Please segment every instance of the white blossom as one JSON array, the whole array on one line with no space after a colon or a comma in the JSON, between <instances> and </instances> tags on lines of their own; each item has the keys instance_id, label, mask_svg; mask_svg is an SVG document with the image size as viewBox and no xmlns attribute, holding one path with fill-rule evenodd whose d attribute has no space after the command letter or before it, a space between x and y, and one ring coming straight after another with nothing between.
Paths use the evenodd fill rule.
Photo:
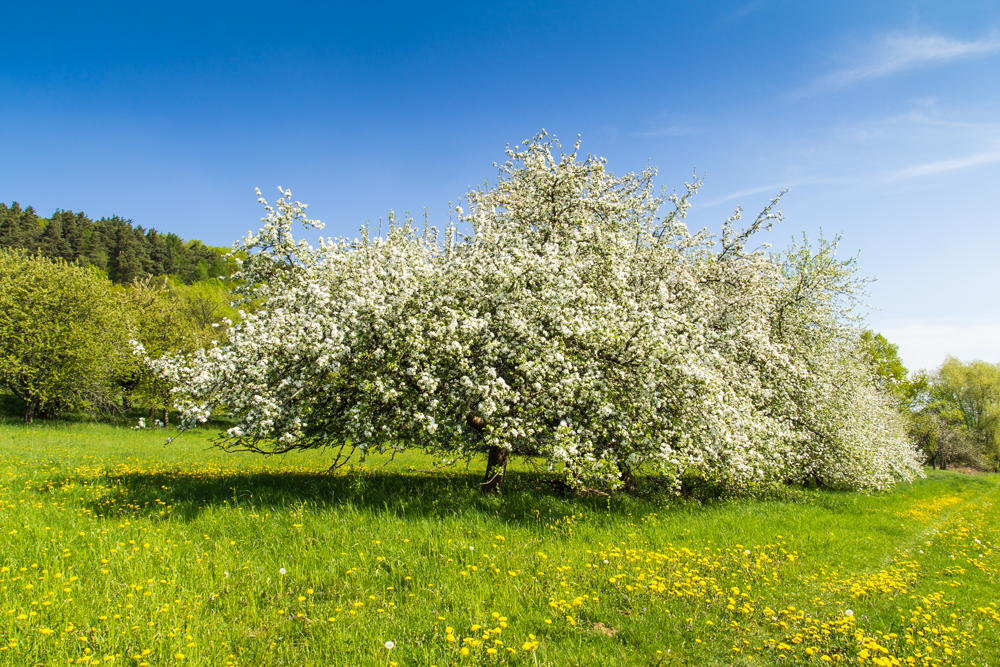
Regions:
<instances>
[{"instance_id":1,"label":"white blossom","mask_svg":"<svg viewBox=\"0 0 1000 667\"><path fill-rule=\"evenodd\" d=\"M835 242L795 245L783 254L748 248L754 233L780 219L776 198L744 232L735 228L740 212L724 223L721 235L689 230L682 220L701 182L688 183L682 195L657 196L651 170L615 178L601 158L565 153L544 133L509 151L495 187L467 193L468 210L454 209L468 236L449 222L443 234L390 214L388 234L374 238L366 228L358 239L322 239L317 249L293 238L292 226L320 227L285 190L273 207L266 203L262 229L238 242L241 321L229 324L229 342L188 355L151 362L173 385L185 428L202 423L217 409L230 413L237 423L224 434L226 447L269 453L312 447L383 448L422 447L453 461L493 446L541 456L564 470L572 484L618 486L631 469L654 471L675 488L687 474L732 487L791 482L878 490L921 473L891 402L873 387L853 351L859 330L853 309L866 281L856 278L854 259L837 260Z\"/></svg>"}]
</instances>

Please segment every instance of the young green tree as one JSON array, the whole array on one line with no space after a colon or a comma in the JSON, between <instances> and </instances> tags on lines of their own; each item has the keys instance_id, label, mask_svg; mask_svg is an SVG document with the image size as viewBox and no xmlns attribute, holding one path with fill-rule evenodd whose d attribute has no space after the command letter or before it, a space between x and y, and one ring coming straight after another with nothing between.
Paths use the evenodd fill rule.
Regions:
<instances>
[{"instance_id":1,"label":"young green tree","mask_svg":"<svg viewBox=\"0 0 1000 667\"><path fill-rule=\"evenodd\" d=\"M51 260L10 250L0 250L0 383L25 403L25 422L30 423L40 410L50 414L63 409L86 408L109 401L112 390L112 380L122 359L121 351L127 338L122 308L109 282L95 271L72 265L62 260Z\"/></svg>"},{"instance_id":2,"label":"young green tree","mask_svg":"<svg viewBox=\"0 0 1000 667\"><path fill-rule=\"evenodd\" d=\"M148 354L157 356L192 353L195 349L225 340L228 319L236 319L237 313L229 304L228 291L223 283L217 280L186 285L175 278L162 277L136 280L124 290L122 295L126 305L131 336ZM155 410L162 410L162 424L168 424L171 386L130 352L129 361L119 379L124 392L123 399L130 400L132 392L137 392L149 406L151 419Z\"/></svg>"},{"instance_id":3,"label":"young green tree","mask_svg":"<svg viewBox=\"0 0 1000 667\"><path fill-rule=\"evenodd\" d=\"M184 316L188 319L204 345L210 345L213 340L223 340L228 327L227 321L234 321L239 318L238 312L230 304L232 298L228 287L223 281L216 279L209 279L186 285L179 280L171 278L168 283L169 292L176 301Z\"/></svg>"},{"instance_id":4,"label":"young green tree","mask_svg":"<svg viewBox=\"0 0 1000 667\"><path fill-rule=\"evenodd\" d=\"M923 453L927 462L935 469L947 469L948 465L958 464L970 466L976 469L987 469L990 464L984 457L977 439L964 427L960 413L940 403L935 403L911 415L909 421L909 433L915 444Z\"/></svg>"},{"instance_id":5,"label":"young green tree","mask_svg":"<svg viewBox=\"0 0 1000 667\"><path fill-rule=\"evenodd\" d=\"M866 329L859 335L859 348L872 373L874 380L879 387L893 393L907 379L907 371L898 354L898 345L892 344L881 334Z\"/></svg>"},{"instance_id":6,"label":"young green tree","mask_svg":"<svg viewBox=\"0 0 1000 667\"><path fill-rule=\"evenodd\" d=\"M935 410L942 412L953 410L960 419L961 423L977 444L981 452L991 463L994 469L1000 472L1000 365L977 360L965 363L949 355L932 378L931 396L939 403Z\"/></svg>"},{"instance_id":7,"label":"young green tree","mask_svg":"<svg viewBox=\"0 0 1000 667\"><path fill-rule=\"evenodd\" d=\"M899 356L898 345L891 343L882 334L867 330L860 333L857 345L857 351L863 363L868 369L875 387L898 400L900 410L905 416L919 411L926 403L929 380L928 374L923 370L910 374Z\"/></svg>"}]
</instances>

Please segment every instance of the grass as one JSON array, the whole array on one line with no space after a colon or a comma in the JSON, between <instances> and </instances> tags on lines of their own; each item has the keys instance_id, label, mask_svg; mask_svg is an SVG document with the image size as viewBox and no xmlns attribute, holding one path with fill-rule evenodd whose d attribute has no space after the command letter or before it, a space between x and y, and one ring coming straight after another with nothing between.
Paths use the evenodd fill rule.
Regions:
<instances>
[{"instance_id":1,"label":"grass","mask_svg":"<svg viewBox=\"0 0 1000 667\"><path fill-rule=\"evenodd\" d=\"M995 579L1000 571L999 477L930 472L928 478L881 495L794 489L764 497L697 502L649 492L645 497L575 497L544 483L548 475L523 465L512 470L502 499L478 494L481 469L438 469L420 453L325 475L328 458L318 451L267 459L210 449L208 433L190 433L166 446L164 431L134 431L101 424L63 423L0 426L0 664L15 665L630 665L933 664L1000 665L1000 613Z\"/></svg>"}]
</instances>

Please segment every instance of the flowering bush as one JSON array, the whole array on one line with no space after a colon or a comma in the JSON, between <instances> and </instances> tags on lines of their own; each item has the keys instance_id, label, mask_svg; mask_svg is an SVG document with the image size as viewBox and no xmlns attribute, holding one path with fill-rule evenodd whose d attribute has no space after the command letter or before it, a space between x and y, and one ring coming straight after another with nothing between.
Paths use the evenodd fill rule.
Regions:
<instances>
[{"instance_id":1,"label":"flowering bush","mask_svg":"<svg viewBox=\"0 0 1000 667\"><path fill-rule=\"evenodd\" d=\"M747 247L756 232L780 218L775 201L742 233L735 228L739 213L725 223L721 236L687 230L683 220L698 181L679 195L657 196L651 170L616 178L599 158L564 152L544 133L509 151L495 187L468 193L469 212L455 209L466 236L451 222L443 232L392 217L385 237L322 240L318 249L293 238L292 226L319 227L287 190L267 212L262 229L238 242L242 302L257 306L232 327L227 344L152 363L171 383L186 427L224 406L238 421L222 443L229 448L271 453L334 445L356 449L422 447L453 459L489 450L488 488L495 488L510 451L537 453L564 470L573 485L616 487L638 472L657 473L676 486L686 474L733 487L780 481L810 481L856 488L882 488L920 473L891 403L873 389L853 352L858 331L850 312L865 282L856 278L854 262L835 259L836 242L796 246L781 255Z\"/></svg>"}]
</instances>

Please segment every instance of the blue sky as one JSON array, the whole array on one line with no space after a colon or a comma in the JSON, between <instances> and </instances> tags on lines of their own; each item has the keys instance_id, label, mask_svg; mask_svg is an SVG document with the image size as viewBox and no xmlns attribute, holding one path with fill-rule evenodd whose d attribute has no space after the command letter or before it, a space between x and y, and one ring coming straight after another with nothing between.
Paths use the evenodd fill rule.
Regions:
<instances>
[{"instance_id":1,"label":"blue sky","mask_svg":"<svg viewBox=\"0 0 1000 667\"><path fill-rule=\"evenodd\" d=\"M603 155L617 173L658 166L660 185L682 185L696 171L707 179L692 208L690 224L717 229L738 204L752 217L779 189L791 188L781 206L788 219L766 239L780 249L797 232L841 234L844 257L860 251L861 271L874 277L869 325L900 345L905 364L933 368L947 355L1000 361L1000 262L995 260L1000 239L1000 3L991 2L761 2L361 3L31 3L5 7L6 27L0 53L0 200L32 205L44 216L58 208L84 211L93 218L116 213L143 225L225 246L259 224L255 186L272 200L280 184L327 224L324 234L353 236L364 221L407 210L440 222L470 187L494 177L504 149L546 128L569 145L582 134L582 151Z\"/></svg>"}]
</instances>

